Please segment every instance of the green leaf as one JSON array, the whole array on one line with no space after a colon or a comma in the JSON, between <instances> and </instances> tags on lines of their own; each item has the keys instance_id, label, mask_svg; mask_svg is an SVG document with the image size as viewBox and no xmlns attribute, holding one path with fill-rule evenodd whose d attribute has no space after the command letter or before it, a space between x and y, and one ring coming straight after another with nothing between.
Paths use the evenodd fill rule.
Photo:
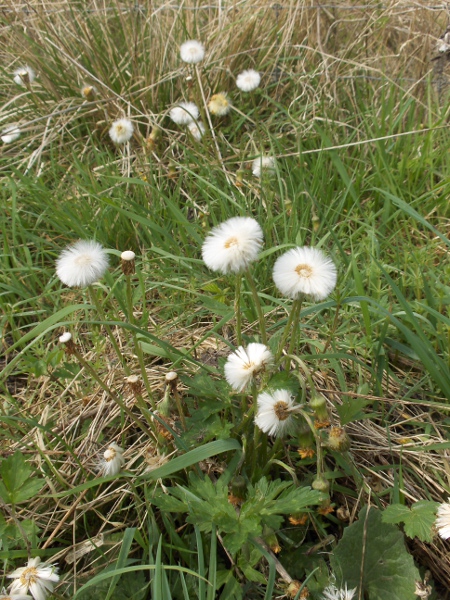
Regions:
<instances>
[{"instance_id":1,"label":"green leaf","mask_svg":"<svg viewBox=\"0 0 450 600\"><path fill-rule=\"evenodd\" d=\"M341 425L345 425L353 421L361 420L370 416L369 414L364 414L363 409L372 401L362 398L352 398L343 401L342 405L337 405L336 408L340 418Z\"/></svg>"},{"instance_id":2,"label":"green leaf","mask_svg":"<svg viewBox=\"0 0 450 600\"><path fill-rule=\"evenodd\" d=\"M331 557L331 564L339 585L347 584L349 589L362 586L362 597L366 596L372 600L415 600L415 582L421 579L412 557L407 551L403 535L396 526L382 522L382 512L371 507L367 515L367 506L359 512L359 519L344 530L344 534Z\"/></svg>"},{"instance_id":3,"label":"green leaf","mask_svg":"<svg viewBox=\"0 0 450 600\"><path fill-rule=\"evenodd\" d=\"M32 478L33 470L25 460L21 452L17 451L14 455L7 458L1 463L0 472L1 477L0 486L0 497L5 503L14 505L25 501L36 495L39 490L43 487L43 483L42 479L37 477Z\"/></svg>"},{"instance_id":4,"label":"green leaf","mask_svg":"<svg viewBox=\"0 0 450 600\"><path fill-rule=\"evenodd\" d=\"M421 500L413 504L410 508L400 504L392 504L385 509L382 514L382 522L387 523L398 524L403 522L405 534L412 538L417 537L422 541L427 542L431 542L433 538L432 530L436 517L436 510L439 504L435 502L425 500Z\"/></svg>"}]
</instances>

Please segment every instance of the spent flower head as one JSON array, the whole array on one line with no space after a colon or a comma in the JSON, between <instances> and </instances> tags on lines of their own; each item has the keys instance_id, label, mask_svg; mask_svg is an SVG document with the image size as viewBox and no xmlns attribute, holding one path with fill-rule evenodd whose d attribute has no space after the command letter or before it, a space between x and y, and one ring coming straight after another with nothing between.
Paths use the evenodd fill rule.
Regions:
<instances>
[{"instance_id":1,"label":"spent flower head","mask_svg":"<svg viewBox=\"0 0 450 600\"><path fill-rule=\"evenodd\" d=\"M100 458L98 465L98 470L100 474L104 476L117 475L120 471L125 461L123 454L124 450L115 443L113 441L108 447L105 451Z\"/></svg>"},{"instance_id":2,"label":"spent flower head","mask_svg":"<svg viewBox=\"0 0 450 600\"><path fill-rule=\"evenodd\" d=\"M231 108L231 104L228 98L226 93L219 93L213 95L210 100L208 104L208 109L211 114L217 116L225 116L230 112Z\"/></svg>"},{"instance_id":3,"label":"spent flower head","mask_svg":"<svg viewBox=\"0 0 450 600\"><path fill-rule=\"evenodd\" d=\"M264 175L272 175L275 171L275 166L276 162L274 157L268 156L260 156L255 158L252 164L252 172L254 176L260 178Z\"/></svg>"},{"instance_id":4,"label":"spent flower head","mask_svg":"<svg viewBox=\"0 0 450 600\"><path fill-rule=\"evenodd\" d=\"M181 125L188 125L199 118L199 110L195 103L191 102L180 102L178 105L171 109L169 116L176 124Z\"/></svg>"},{"instance_id":5,"label":"spent flower head","mask_svg":"<svg viewBox=\"0 0 450 600\"><path fill-rule=\"evenodd\" d=\"M273 270L273 280L280 293L289 298L296 299L303 294L310 296L315 300L324 300L335 288L337 277L337 271L334 262L323 253L320 249L308 247L297 247L288 251L276 260Z\"/></svg>"},{"instance_id":6,"label":"spent flower head","mask_svg":"<svg viewBox=\"0 0 450 600\"><path fill-rule=\"evenodd\" d=\"M245 70L238 75L236 80L236 84L239 89L244 92L248 92L252 91L258 87L260 83L261 79L260 75L257 71L252 69L247 69L249 70Z\"/></svg>"},{"instance_id":7,"label":"spent flower head","mask_svg":"<svg viewBox=\"0 0 450 600\"><path fill-rule=\"evenodd\" d=\"M438 533L441 538L445 540L450 539L450 497L447 503L443 503L438 506L436 523L435 523Z\"/></svg>"},{"instance_id":8,"label":"spent flower head","mask_svg":"<svg viewBox=\"0 0 450 600\"><path fill-rule=\"evenodd\" d=\"M257 221L250 217L233 217L214 228L208 235L202 246L202 256L205 263L211 270L220 272L224 274L231 272L239 272L245 269L257 259L263 243L263 232Z\"/></svg>"},{"instance_id":9,"label":"spent flower head","mask_svg":"<svg viewBox=\"0 0 450 600\"><path fill-rule=\"evenodd\" d=\"M54 584L59 581L59 577L57 573L58 568L51 564L45 563L41 563L41 558L37 557L29 560L26 567L19 568L12 572L8 577L14 579L10 591L10 595L13 599L17 596L31 594L35 600L45 600L48 595L53 592Z\"/></svg>"},{"instance_id":10,"label":"spent flower head","mask_svg":"<svg viewBox=\"0 0 450 600\"><path fill-rule=\"evenodd\" d=\"M1 135L1 139L3 143L7 144L11 143L15 141L20 137L21 133L21 131L17 125L12 125L7 127L3 130L3 131Z\"/></svg>"},{"instance_id":11,"label":"spent flower head","mask_svg":"<svg viewBox=\"0 0 450 600\"><path fill-rule=\"evenodd\" d=\"M269 435L278 437L289 433L292 429L294 424L292 412L296 407L291 392L285 389L281 389L271 392L262 392L257 399L257 410L255 418L255 424L265 433Z\"/></svg>"},{"instance_id":12,"label":"spent flower head","mask_svg":"<svg viewBox=\"0 0 450 600\"><path fill-rule=\"evenodd\" d=\"M95 98L97 91L95 87L91 85L84 85L81 89L81 93L82 95L87 101L92 102Z\"/></svg>"},{"instance_id":13,"label":"spent flower head","mask_svg":"<svg viewBox=\"0 0 450 600\"><path fill-rule=\"evenodd\" d=\"M236 351L229 355L224 368L226 379L233 389L242 392L253 379L260 373L273 364L274 358L270 350L266 345L259 343L250 343L246 348L239 346Z\"/></svg>"},{"instance_id":14,"label":"spent flower head","mask_svg":"<svg viewBox=\"0 0 450 600\"><path fill-rule=\"evenodd\" d=\"M24 86L32 83L35 79L36 75L34 70L30 66L26 65L16 69L14 72L14 82L19 85Z\"/></svg>"},{"instance_id":15,"label":"spent flower head","mask_svg":"<svg viewBox=\"0 0 450 600\"><path fill-rule=\"evenodd\" d=\"M112 141L116 144L123 144L129 141L133 135L134 129L133 123L127 118L123 118L117 120L113 122L109 132L110 137Z\"/></svg>"},{"instance_id":16,"label":"spent flower head","mask_svg":"<svg viewBox=\"0 0 450 600\"><path fill-rule=\"evenodd\" d=\"M94 241L81 240L66 248L57 260L56 267L57 275L62 282L70 287L86 287L98 281L104 274L108 266L108 256L102 246L98 243Z\"/></svg>"},{"instance_id":17,"label":"spent flower head","mask_svg":"<svg viewBox=\"0 0 450 600\"><path fill-rule=\"evenodd\" d=\"M202 43L196 40L189 40L180 45L180 55L182 60L187 63L191 64L195 64L203 60L205 53L205 49Z\"/></svg>"}]
</instances>

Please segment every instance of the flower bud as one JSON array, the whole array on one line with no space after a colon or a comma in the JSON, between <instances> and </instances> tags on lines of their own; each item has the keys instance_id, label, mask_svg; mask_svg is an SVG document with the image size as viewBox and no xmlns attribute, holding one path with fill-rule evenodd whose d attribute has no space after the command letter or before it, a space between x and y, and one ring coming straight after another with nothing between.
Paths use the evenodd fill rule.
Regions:
<instances>
[{"instance_id":1,"label":"flower bud","mask_svg":"<svg viewBox=\"0 0 450 600\"><path fill-rule=\"evenodd\" d=\"M330 486L328 480L321 476L317 476L312 483L312 488L325 494L329 493Z\"/></svg>"},{"instance_id":2,"label":"flower bud","mask_svg":"<svg viewBox=\"0 0 450 600\"><path fill-rule=\"evenodd\" d=\"M346 452L350 447L350 439L346 432L344 428L340 427L332 427L329 432L327 444L330 449L337 452Z\"/></svg>"},{"instance_id":3,"label":"flower bud","mask_svg":"<svg viewBox=\"0 0 450 600\"><path fill-rule=\"evenodd\" d=\"M229 493L228 498L229 502L235 506L242 504L246 497L247 488L247 484L245 478L241 475L237 475L231 480L229 488Z\"/></svg>"},{"instance_id":4,"label":"flower bud","mask_svg":"<svg viewBox=\"0 0 450 600\"><path fill-rule=\"evenodd\" d=\"M310 399L309 404L310 407L319 421L326 421L328 418L328 412L326 404L326 399L320 394L314 392Z\"/></svg>"}]
</instances>

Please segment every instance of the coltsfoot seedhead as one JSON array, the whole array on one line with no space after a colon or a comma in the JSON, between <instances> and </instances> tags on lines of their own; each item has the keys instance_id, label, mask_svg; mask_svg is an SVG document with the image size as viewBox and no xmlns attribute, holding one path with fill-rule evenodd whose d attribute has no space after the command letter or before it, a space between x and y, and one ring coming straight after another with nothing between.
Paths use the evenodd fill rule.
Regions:
<instances>
[{"instance_id":1,"label":"coltsfoot seedhead","mask_svg":"<svg viewBox=\"0 0 450 600\"><path fill-rule=\"evenodd\" d=\"M126 275L133 275L135 272L135 253L129 250L122 252L121 257L121 264L122 272Z\"/></svg>"},{"instance_id":2,"label":"coltsfoot seedhead","mask_svg":"<svg viewBox=\"0 0 450 600\"><path fill-rule=\"evenodd\" d=\"M137 375L131 375L126 378L126 382L127 382L134 396L140 395L140 394L142 390L142 383L140 379Z\"/></svg>"},{"instance_id":3,"label":"coltsfoot seedhead","mask_svg":"<svg viewBox=\"0 0 450 600\"><path fill-rule=\"evenodd\" d=\"M64 332L59 338L59 343L64 344L64 350L67 355L72 355L76 353L76 347L74 342L72 338L72 334L69 332Z\"/></svg>"}]
</instances>

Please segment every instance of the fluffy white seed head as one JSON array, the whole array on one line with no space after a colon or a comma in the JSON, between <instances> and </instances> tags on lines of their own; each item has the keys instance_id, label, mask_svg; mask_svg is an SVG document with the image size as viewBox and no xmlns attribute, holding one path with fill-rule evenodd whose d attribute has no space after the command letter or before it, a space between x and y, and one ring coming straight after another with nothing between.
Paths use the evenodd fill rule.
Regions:
<instances>
[{"instance_id":1,"label":"fluffy white seed head","mask_svg":"<svg viewBox=\"0 0 450 600\"><path fill-rule=\"evenodd\" d=\"M255 158L252 164L252 172L256 177L261 178L265 174L269 175L275 172L275 166L276 162L274 157L268 156L260 156Z\"/></svg>"},{"instance_id":2,"label":"fluffy white seed head","mask_svg":"<svg viewBox=\"0 0 450 600\"><path fill-rule=\"evenodd\" d=\"M205 49L202 43L196 40L190 40L183 43L180 47L180 55L182 60L187 63L191 64L195 64L203 60L205 53Z\"/></svg>"},{"instance_id":3,"label":"fluffy white seed head","mask_svg":"<svg viewBox=\"0 0 450 600\"><path fill-rule=\"evenodd\" d=\"M125 261L131 261L135 259L135 253L132 251L128 250L121 253L121 259Z\"/></svg>"},{"instance_id":4,"label":"fluffy white seed head","mask_svg":"<svg viewBox=\"0 0 450 600\"><path fill-rule=\"evenodd\" d=\"M262 392L257 399L257 412L255 418L255 424L265 433L269 435L278 437L283 436L290 432L293 428L294 423L293 419L292 412L295 407L293 398L288 390L280 389L273 392Z\"/></svg>"},{"instance_id":5,"label":"fluffy white seed head","mask_svg":"<svg viewBox=\"0 0 450 600\"><path fill-rule=\"evenodd\" d=\"M133 135L134 129L133 123L129 119L123 118L114 121L109 131L109 134L112 141L117 144L123 144L129 141Z\"/></svg>"},{"instance_id":6,"label":"fluffy white seed head","mask_svg":"<svg viewBox=\"0 0 450 600\"><path fill-rule=\"evenodd\" d=\"M238 75L236 80L236 84L239 89L244 92L249 92L255 90L259 86L261 79L260 74L256 71L252 69L248 69L250 70L245 70Z\"/></svg>"},{"instance_id":7,"label":"fluffy white seed head","mask_svg":"<svg viewBox=\"0 0 450 600\"><path fill-rule=\"evenodd\" d=\"M98 281L104 274L108 266L108 256L102 246L98 243L94 241L89 241L81 240L65 249L57 260L56 267L56 273L60 280L66 285L70 287L86 287Z\"/></svg>"},{"instance_id":8,"label":"fluffy white seed head","mask_svg":"<svg viewBox=\"0 0 450 600\"><path fill-rule=\"evenodd\" d=\"M15 141L19 138L21 134L21 130L15 125L11 125L3 130L1 137L2 142L6 144L7 144L11 143Z\"/></svg>"},{"instance_id":9,"label":"fluffy white seed head","mask_svg":"<svg viewBox=\"0 0 450 600\"><path fill-rule=\"evenodd\" d=\"M53 592L54 586L59 580L58 570L56 566L46 563L41 563L41 558L37 557L29 560L26 567L19 568L12 572L8 577L14 579L10 591L10 597L14 599L23 596L28 598L30 593L35 600L45 600L49 594Z\"/></svg>"},{"instance_id":10,"label":"fluffy white seed head","mask_svg":"<svg viewBox=\"0 0 450 600\"><path fill-rule=\"evenodd\" d=\"M315 300L323 300L332 292L335 287L337 279L337 271L334 262L319 249L307 247L298 247L290 250L277 259L274 266L273 273L274 283L283 296L293 299L297 299L303 294L310 296Z\"/></svg>"},{"instance_id":11,"label":"fluffy white seed head","mask_svg":"<svg viewBox=\"0 0 450 600\"><path fill-rule=\"evenodd\" d=\"M224 274L231 272L240 272L249 266L252 262L256 261L263 244L263 232L257 221L249 217L233 217L214 228L209 234L202 245L202 256L205 263L211 270L220 272Z\"/></svg>"},{"instance_id":12,"label":"fluffy white seed head","mask_svg":"<svg viewBox=\"0 0 450 600\"><path fill-rule=\"evenodd\" d=\"M200 141L203 136L205 132L205 127L203 123L198 121L197 122L193 122L189 123L188 128L192 136L198 141Z\"/></svg>"},{"instance_id":13,"label":"fluffy white seed head","mask_svg":"<svg viewBox=\"0 0 450 600\"><path fill-rule=\"evenodd\" d=\"M263 344L257 343L251 343L245 348L241 346L233 353L229 355L224 368L226 379L233 389L241 393L253 379L259 374L273 365L274 358L269 348Z\"/></svg>"},{"instance_id":14,"label":"fluffy white seed head","mask_svg":"<svg viewBox=\"0 0 450 600\"><path fill-rule=\"evenodd\" d=\"M338 588L334 585L329 586L323 591L322 600L351 600L356 592L357 588L351 589L349 590L346 583L344 588Z\"/></svg>"},{"instance_id":15,"label":"fluffy white seed head","mask_svg":"<svg viewBox=\"0 0 450 600\"><path fill-rule=\"evenodd\" d=\"M445 540L450 539L450 497L448 503L443 503L438 507L436 523L435 523L438 533L441 538Z\"/></svg>"},{"instance_id":16,"label":"fluffy white seed head","mask_svg":"<svg viewBox=\"0 0 450 600\"><path fill-rule=\"evenodd\" d=\"M99 473L103 476L116 475L119 473L125 461L123 454L124 450L115 443L113 441L104 452L100 459L98 466Z\"/></svg>"},{"instance_id":17,"label":"fluffy white seed head","mask_svg":"<svg viewBox=\"0 0 450 600\"><path fill-rule=\"evenodd\" d=\"M173 108L172 108L169 114L170 118L178 125L188 125L199 118L199 110L195 103L191 102L182 102Z\"/></svg>"},{"instance_id":18,"label":"fluffy white seed head","mask_svg":"<svg viewBox=\"0 0 450 600\"><path fill-rule=\"evenodd\" d=\"M36 75L34 70L30 66L26 66L21 67L17 68L14 72L14 82L21 86L25 86L32 83L35 79Z\"/></svg>"}]
</instances>

